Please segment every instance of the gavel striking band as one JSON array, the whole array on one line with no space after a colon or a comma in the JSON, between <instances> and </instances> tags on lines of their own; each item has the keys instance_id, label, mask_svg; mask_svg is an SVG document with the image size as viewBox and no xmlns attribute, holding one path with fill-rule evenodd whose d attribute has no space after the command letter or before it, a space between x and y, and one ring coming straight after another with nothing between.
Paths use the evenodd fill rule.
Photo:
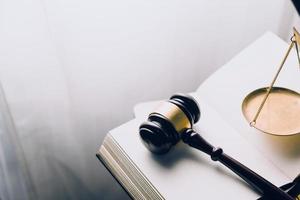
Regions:
<instances>
[{"instance_id":1,"label":"gavel striking band","mask_svg":"<svg viewBox=\"0 0 300 200\"><path fill-rule=\"evenodd\" d=\"M261 194L271 199L286 200L292 200L294 199L285 192L245 166L229 156L225 154L221 148L216 148L208 142L192 129L194 123L198 121L200 117L200 110L198 105L194 98L190 96L181 94L177 94L173 96L155 111L150 114L147 121L142 124L139 128L140 136L145 146L152 152L156 154L162 154L166 153L181 139L185 143L211 156L211 160L220 162L230 169L244 180Z\"/></svg>"}]
</instances>

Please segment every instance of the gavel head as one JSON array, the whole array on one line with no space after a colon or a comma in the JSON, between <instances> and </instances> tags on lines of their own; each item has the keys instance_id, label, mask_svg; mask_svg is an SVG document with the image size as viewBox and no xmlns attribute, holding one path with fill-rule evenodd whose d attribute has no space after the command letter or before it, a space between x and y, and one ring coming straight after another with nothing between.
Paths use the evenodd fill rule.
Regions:
<instances>
[{"instance_id":1,"label":"gavel head","mask_svg":"<svg viewBox=\"0 0 300 200\"><path fill-rule=\"evenodd\" d=\"M200 110L198 105L196 101L193 97L186 95L181 94L177 94L172 96L169 100L165 102L153 112L149 115L148 120L140 125L139 130L140 136L145 146L152 152L158 154L162 154L168 152L172 146L174 146L180 139L180 134L187 129L192 128L193 124L199 120L200 116Z\"/></svg>"}]
</instances>

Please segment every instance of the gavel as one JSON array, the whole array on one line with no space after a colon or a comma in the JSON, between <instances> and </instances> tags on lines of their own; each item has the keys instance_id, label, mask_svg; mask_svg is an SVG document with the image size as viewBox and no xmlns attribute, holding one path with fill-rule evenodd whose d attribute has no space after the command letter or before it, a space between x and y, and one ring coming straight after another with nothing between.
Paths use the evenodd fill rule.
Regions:
<instances>
[{"instance_id":1,"label":"gavel","mask_svg":"<svg viewBox=\"0 0 300 200\"><path fill-rule=\"evenodd\" d=\"M166 101L155 111L149 114L148 120L140 125L139 129L139 133L144 145L152 152L156 154L165 154L177 143L181 140L188 145L201 151L209 155L213 161L219 161L235 173L262 195L273 200L292 200L294 199L281 189L265 179L247 167L223 152L222 148L217 148L212 145L193 129L193 125L200 119L200 110L197 102L192 96L180 94L176 94Z\"/></svg>"}]
</instances>

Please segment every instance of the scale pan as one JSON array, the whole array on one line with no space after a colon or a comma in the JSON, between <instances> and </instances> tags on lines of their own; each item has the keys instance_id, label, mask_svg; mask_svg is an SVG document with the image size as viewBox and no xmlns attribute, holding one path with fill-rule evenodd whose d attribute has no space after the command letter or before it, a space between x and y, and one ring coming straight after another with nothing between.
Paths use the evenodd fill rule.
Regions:
<instances>
[{"instance_id":1,"label":"scale pan","mask_svg":"<svg viewBox=\"0 0 300 200\"><path fill-rule=\"evenodd\" d=\"M257 119L255 124L252 124L252 126L261 131L270 134L280 136L285 136L294 135L300 133L300 94L292 90L285 88L277 87L273 87ZM242 104L242 110L244 115L246 119L249 123L253 120L258 109L263 99L266 94L268 88L261 88L256 90L255 90L246 96Z\"/></svg>"}]
</instances>

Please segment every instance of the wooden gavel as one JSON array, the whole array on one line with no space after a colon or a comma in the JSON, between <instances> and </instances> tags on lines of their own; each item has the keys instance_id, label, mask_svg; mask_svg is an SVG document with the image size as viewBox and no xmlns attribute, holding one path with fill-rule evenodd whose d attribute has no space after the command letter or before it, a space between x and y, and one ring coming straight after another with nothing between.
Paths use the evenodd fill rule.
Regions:
<instances>
[{"instance_id":1,"label":"wooden gavel","mask_svg":"<svg viewBox=\"0 0 300 200\"><path fill-rule=\"evenodd\" d=\"M292 200L294 199L281 189L277 187L247 167L236 160L225 154L221 148L217 148L212 145L192 129L194 123L196 123L200 118L200 109L195 99L187 95L177 94L173 96L155 111L150 114L147 121L141 124L139 128L139 133L144 145L152 152L156 154L162 154L166 153L180 140L192 147L193 147L209 155L213 161L219 161L239 176L257 191L264 196L273 200Z\"/></svg>"}]
</instances>

